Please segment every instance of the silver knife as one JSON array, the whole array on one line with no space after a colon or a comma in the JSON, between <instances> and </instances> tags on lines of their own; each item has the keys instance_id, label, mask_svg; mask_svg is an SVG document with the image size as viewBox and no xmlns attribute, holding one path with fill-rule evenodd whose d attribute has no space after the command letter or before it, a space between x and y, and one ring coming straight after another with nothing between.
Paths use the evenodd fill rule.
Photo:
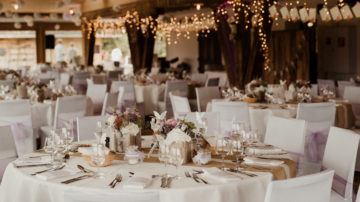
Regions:
<instances>
[{"instance_id":1,"label":"silver knife","mask_svg":"<svg viewBox=\"0 0 360 202\"><path fill-rule=\"evenodd\" d=\"M84 175L74 178L64 181L60 182L63 184L67 184L78 181L84 179L94 176L92 175Z\"/></svg>"},{"instance_id":2,"label":"silver knife","mask_svg":"<svg viewBox=\"0 0 360 202\"><path fill-rule=\"evenodd\" d=\"M167 180L166 184L166 188L170 188L171 182L173 179L173 177L168 177Z\"/></svg>"},{"instance_id":3,"label":"silver knife","mask_svg":"<svg viewBox=\"0 0 360 202\"><path fill-rule=\"evenodd\" d=\"M16 165L15 163L15 167L18 168L34 167L45 166L49 166L52 164L39 164L25 165Z\"/></svg>"}]
</instances>

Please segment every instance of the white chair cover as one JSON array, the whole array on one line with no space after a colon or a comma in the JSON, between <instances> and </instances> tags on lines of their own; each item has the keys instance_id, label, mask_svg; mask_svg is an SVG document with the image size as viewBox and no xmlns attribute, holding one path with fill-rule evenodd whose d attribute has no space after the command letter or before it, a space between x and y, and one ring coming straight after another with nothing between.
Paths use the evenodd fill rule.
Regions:
<instances>
[{"instance_id":1,"label":"white chair cover","mask_svg":"<svg viewBox=\"0 0 360 202\"><path fill-rule=\"evenodd\" d=\"M72 82L72 84L78 93L83 94L87 93L86 92L87 82L87 78L90 78L90 76L89 72L74 72Z\"/></svg>"},{"instance_id":2,"label":"white chair cover","mask_svg":"<svg viewBox=\"0 0 360 202\"><path fill-rule=\"evenodd\" d=\"M114 71L109 71L107 75L108 77L108 79L113 80L118 80L119 76L120 75L121 75L123 71L121 70L112 70Z\"/></svg>"},{"instance_id":3,"label":"white chair cover","mask_svg":"<svg viewBox=\"0 0 360 202\"><path fill-rule=\"evenodd\" d=\"M212 104L212 112L219 112L220 114L220 120L221 132L223 133L227 133L231 131L231 125L233 120L239 121L244 123L246 127L250 128L250 124L249 111L248 103L244 102L238 102L218 101L213 101Z\"/></svg>"},{"instance_id":4,"label":"white chair cover","mask_svg":"<svg viewBox=\"0 0 360 202\"><path fill-rule=\"evenodd\" d=\"M119 92L114 92L116 93L106 93L105 95L104 102L101 115L103 116L107 114L112 114L115 108L116 110L118 106L118 102Z\"/></svg>"},{"instance_id":5,"label":"white chair cover","mask_svg":"<svg viewBox=\"0 0 360 202\"><path fill-rule=\"evenodd\" d=\"M0 126L6 126L10 125L12 133L14 138L18 156L22 156L23 155L31 152L35 149L36 143L35 137L33 133L31 114L31 106L29 100L8 100L4 101L0 101Z\"/></svg>"},{"instance_id":6,"label":"white chair cover","mask_svg":"<svg viewBox=\"0 0 360 202\"><path fill-rule=\"evenodd\" d=\"M91 77L95 85L96 84L107 84L107 79L106 75L92 75Z\"/></svg>"},{"instance_id":7,"label":"white chair cover","mask_svg":"<svg viewBox=\"0 0 360 202\"><path fill-rule=\"evenodd\" d=\"M164 100L163 101L158 103L158 109L160 112L167 111L167 118L169 118L173 117L173 112L172 110L171 103L169 95L170 92L175 92L176 90L176 94L179 95L184 96L184 97L188 95L188 86L187 81L177 80L173 81L167 81L166 84L164 96Z\"/></svg>"},{"instance_id":8,"label":"white chair cover","mask_svg":"<svg viewBox=\"0 0 360 202\"><path fill-rule=\"evenodd\" d=\"M160 199L159 192L145 192L137 193L139 192L121 191L112 192L106 191L103 192L99 191L86 192L88 191L81 192L77 191L72 191L68 190L70 191L65 191L64 196L64 201L69 202L160 202Z\"/></svg>"},{"instance_id":9,"label":"white chair cover","mask_svg":"<svg viewBox=\"0 0 360 202\"><path fill-rule=\"evenodd\" d=\"M61 73L60 76L60 84L61 86L65 86L69 84L70 82L70 74L68 73Z\"/></svg>"},{"instance_id":10,"label":"white chair cover","mask_svg":"<svg viewBox=\"0 0 360 202\"><path fill-rule=\"evenodd\" d=\"M338 89L337 93L338 97L343 98L344 96L345 87L348 86L355 86L355 84L353 82L349 81L337 81L338 85Z\"/></svg>"},{"instance_id":11,"label":"white chair cover","mask_svg":"<svg viewBox=\"0 0 360 202\"><path fill-rule=\"evenodd\" d=\"M344 92L344 99L349 100L352 104L352 109L356 119L356 126L360 126L360 87L350 86L346 86Z\"/></svg>"},{"instance_id":12,"label":"white chair cover","mask_svg":"<svg viewBox=\"0 0 360 202\"><path fill-rule=\"evenodd\" d=\"M200 82L204 84L205 84L205 83L207 79L207 75L203 73L193 73L195 74L191 74L191 80L194 81Z\"/></svg>"},{"instance_id":13,"label":"white chair cover","mask_svg":"<svg viewBox=\"0 0 360 202\"><path fill-rule=\"evenodd\" d=\"M228 80L227 73L225 72L210 71L206 71L205 73L207 76L207 78L213 78L215 77L220 78L219 86L223 88L228 86Z\"/></svg>"},{"instance_id":14,"label":"white chair cover","mask_svg":"<svg viewBox=\"0 0 360 202\"><path fill-rule=\"evenodd\" d=\"M0 126L0 182L1 180L6 167L8 164L9 163L17 158L17 153L13 135L10 126Z\"/></svg>"},{"instance_id":15,"label":"white chair cover","mask_svg":"<svg viewBox=\"0 0 360 202\"><path fill-rule=\"evenodd\" d=\"M93 80L90 78L88 78L86 79L87 83L88 88L89 86L94 84Z\"/></svg>"},{"instance_id":16,"label":"white chair cover","mask_svg":"<svg viewBox=\"0 0 360 202\"><path fill-rule=\"evenodd\" d=\"M335 81L333 80L321 79L317 79L317 83L318 83L319 90L320 90L322 89L320 88L325 88L325 87L329 90L335 93L336 93ZM320 92L321 95L321 90Z\"/></svg>"},{"instance_id":17,"label":"white chair cover","mask_svg":"<svg viewBox=\"0 0 360 202\"><path fill-rule=\"evenodd\" d=\"M354 177L355 165L359 142L360 136L352 131L335 127L331 127L324 154L322 166L323 166L323 169L331 169L335 171L332 187L333 190L332 195L332 201L352 201L353 197L353 183ZM341 200L334 200L339 199Z\"/></svg>"},{"instance_id":18,"label":"white chair cover","mask_svg":"<svg viewBox=\"0 0 360 202\"><path fill-rule=\"evenodd\" d=\"M185 114L186 116L186 113L191 112L189 101L187 97L183 97L174 95L173 94L171 91L169 94L173 111L174 117L176 119L178 119L184 117Z\"/></svg>"},{"instance_id":19,"label":"white chair cover","mask_svg":"<svg viewBox=\"0 0 360 202\"><path fill-rule=\"evenodd\" d=\"M268 185L267 190L265 197L265 202L329 202L330 198L332 179L334 174L334 170L328 170L316 174L304 176L286 180L273 181Z\"/></svg>"},{"instance_id":20,"label":"white chair cover","mask_svg":"<svg viewBox=\"0 0 360 202\"><path fill-rule=\"evenodd\" d=\"M110 92L119 92L118 102L118 106L121 106L125 108L130 107L130 108L133 107L136 102L135 91L134 82L132 81L113 81L111 87ZM120 88L123 89L121 92Z\"/></svg>"},{"instance_id":21,"label":"white chair cover","mask_svg":"<svg viewBox=\"0 0 360 202\"><path fill-rule=\"evenodd\" d=\"M78 117L77 120L77 131L78 141L89 140L94 139L95 135L94 136L94 132L97 132L97 123L100 121L102 124L102 126L105 126L106 118L105 116L89 116L85 117Z\"/></svg>"},{"instance_id":22,"label":"white chair cover","mask_svg":"<svg viewBox=\"0 0 360 202\"><path fill-rule=\"evenodd\" d=\"M217 86L215 87L219 86L220 78L216 77L212 78L207 78L206 82L205 83L205 87L206 87Z\"/></svg>"},{"instance_id":23,"label":"white chair cover","mask_svg":"<svg viewBox=\"0 0 360 202\"><path fill-rule=\"evenodd\" d=\"M318 96L319 94L318 85L316 84L311 84L311 90L310 95L313 96Z\"/></svg>"},{"instance_id":24,"label":"white chair cover","mask_svg":"<svg viewBox=\"0 0 360 202\"><path fill-rule=\"evenodd\" d=\"M298 175L302 174L302 165L304 153L305 139L306 121L302 120L282 118L273 116L271 116L268 121L264 141L266 144L270 144L278 147L283 149L287 151L293 159L295 161L298 163Z\"/></svg>"},{"instance_id":25,"label":"white chair cover","mask_svg":"<svg viewBox=\"0 0 360 202\"><path fill-rule=\"evenodd\" d=\"M300 119L305 120L311 122L330 122L333 126L335 122L336 104L332 102L327 102L329 103L299 103L298 106L297 115L297 119Z\"/></svg>"},{"instance_id":26,"label":"white chair cover","mask_svg":"<svg viewBox=\"0 0 360 202\"><path fill-rule=\"evenodd\" d=\"M89 96L93 103L94 113L96 114L100 114L102 109L106 92L107 87L106 84L93 84L88 86L87 90L86 95L88 98Z\"/></svg>"},{"instance_id":27,"label":"white chair cover","mask_svg":"<svg viewBox=\"0 0 360 202\"><path fill-rule=\"evenodd\" d=\"M211 100L221 98L221 93L220 95L219 87L202 87L200 88L196 88L195 91L196 91L197 103L198 110L199 112L203 112L206 111L207 105Z\"/></svg>"},{"instance_id":28,"label":"white chair cover","mask_svg":"<svg viewBox=\"0 0 360 202\"><path fill-rule=\"evenodd\" d=\"M195 124L197 128L204 127L204 125L200 122L204 122L205 123L207 127L205 132L205 136L219 136L220 132L220 113L218 112L188 112L190 113L186 113L185 120L188 121L195 123ZM202 120L198 120L198 116L202 118Z\"/></svg>"}]
</instances>

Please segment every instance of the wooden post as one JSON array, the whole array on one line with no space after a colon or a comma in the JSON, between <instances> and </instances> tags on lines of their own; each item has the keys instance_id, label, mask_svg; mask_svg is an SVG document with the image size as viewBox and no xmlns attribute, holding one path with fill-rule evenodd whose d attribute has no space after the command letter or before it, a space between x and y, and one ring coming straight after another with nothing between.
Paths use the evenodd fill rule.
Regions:
<instances>
[{"instance_id":1,"label":"wooden post","mask_svg":"<svg viewBox=\"0 0 360 202\"><path fill-rule=\"evenodd\" d=\"M37 26L35 32L36 30L36 51L37 63L45 63L45 31L42 26Z\"/></svg>"}]
</instances>

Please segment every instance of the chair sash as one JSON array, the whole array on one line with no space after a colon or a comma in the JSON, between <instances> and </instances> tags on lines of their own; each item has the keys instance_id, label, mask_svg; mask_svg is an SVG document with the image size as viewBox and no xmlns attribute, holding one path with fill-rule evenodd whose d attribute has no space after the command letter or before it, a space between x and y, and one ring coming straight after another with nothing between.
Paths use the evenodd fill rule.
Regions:
<instances>
[{"instance_id":1,"label":"chair sash","mask_svg":"<svg viewBox=\"0 0 360 202\"><path fill-rule=\"evenodd\" d=\"M334 174L332 185L332 190L339 194L340 195L344 198L348 198L348 196L346 196L346 188L349 186L352 190L353 184L353 183L348 181L335 173ZM356 196L354 192L355 191L352 191L352 195L349 197L352 197L352 201L355 202ZM321 169L321 171L327 170L327 168L322 166Z\"/></svg>"},{"instance_id":2,"label":"chair sash","mask_svg":"<svg viewBox=\"0 0 360 202\"><path fill-rule=\"evenodd\" d=\"M307 151L309 155L309 160L312 162L321 162L323 158L324 150L327 141L329 130L330 129L324 129L326 130L310 132L307 134L308 138L308 142L306 146Z\"/></svg>"},{"instance_id":3,"label":"chair sash","mask_svg":"<svg viewBox=\"0 0 360 202\"><path fill-rule=\"evenodd\" d=\"M0 124L5 125L10 125L11 130L14 138L15 143L18 156L21 156L25 154L29 153L33 151L33 146L32 137L29 142L29 140L30 134L26 131L28 130L32 131L31 120L17 121L18 122L14 121L12 122L10 121L0 120Z\"/></svg>"}]
</instances>

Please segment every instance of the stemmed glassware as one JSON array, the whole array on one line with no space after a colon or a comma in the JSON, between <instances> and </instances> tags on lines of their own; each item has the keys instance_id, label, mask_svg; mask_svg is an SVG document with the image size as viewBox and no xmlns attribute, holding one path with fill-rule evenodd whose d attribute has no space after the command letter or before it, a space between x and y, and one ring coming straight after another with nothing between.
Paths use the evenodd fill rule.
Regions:
<instances>
[{"instance_id":1,"label":"stemmed glassware","mask_svg":"<svg viewBox=\"0 0 360 202\"><path fill-rule=\"evenodd\" d=\"M95 148L94 153L90 156L91 162L97 166L96 176L94 177L99 178L104 178L104 173L99 172L99 167L105 162L106 158L106 151L105 146L101 144L97 144Z\"/></svg>"},{"instance_id":2,"label":"stemmed glassware","mask_svg":"<svg viewBox=\"0 0 360 202\"><path fill-rule=\"evenodd\" d=\"M55 129L51 131L52 144L53 148L53 167L56 167L61 166L62 162L63 164L63 156L59 154L63 154L64 151L65 153L66 147L65 142L60 130L61 129Z\"/></svg>"},{"instance_id":3,"label":"stemmed glassware","mask_svg":"<svg viewBox=\"0 0 360 202\"><path fill-rule=\"evenodd\" d=\"M232 144L230 139L225 137L219 137L216 141L216 154L221 155L222 161L222 165L221 169L223 170L225 169L224 160L225 156L230 155L232 151Z\"/></svg>"},{"instance_id":4,"label":"stemmed glassware","mask_svg":"<svg viewBox=\"0 0 360 202\"><path fill-rule=\"evenodd\" d=\"M170 158L169 157L169 147L164 143L160 143L159 145L159 149L158 158L160 162L164 163L165 168L165 172L166 172L167 166L168 163Z\"/></svg>"},{"instance_id":5,"label":"stemmed glassware","mask_svg":"<svg viewBox=\"0 0 360 202\"><path fill-rule=\"evenodd\" d=\"M232 154L235 156L236 160L236 168L234 169L238 170L239 168L239 159L243 154L244 156L244 152L243 139L242 137L237 137L239 138L234 138L232 141Z\"/></svg>"},{"instance_id":6,"label":"stemmed glassware","mask_svg":"<svg viewBox=\"0 0 360 202\"><path fill-rule=\"evenodd\" d=\"M243 135L244 135L245 131L245 123L240 121L232 121L232 129L231 134L232 132L232 137L237 138Z\"/></svg>"},{"instance_id":7,"label":"stemmed glassware","mask_svg":"<svg viewBox=\"0 0 360 202\"><path fill-rule=\"evenodd\" d=\"M65 151L68 152L70 149L72 141L73 143L74 137L73 131L65 128L62 128L62 138L66 147Z\"/></svg>"},{"instance_id":8,"label":"stemmed glassware","mask_svg":"<svg viewBox=\"0 0 360 202\"><path fill-rule=\"evenodd\" d=\"M171 164L173 164L176 168L176 177L179 178L180 178L178 170L179 166L181 166L184 161L185 155L185 143L181 142L175 142L171 144L169 149L170 151L170 160Z\"/></svg>"},{"instance_id":9,"label":"stemmed glassware","mask_svg":"<svg viewBox=\"0 0 360 202\"><path fill-rule=\"evenodd\" d=\"M50 135L46 137L44 143L44 148L43 146L44 151L50 155L51 159L51 163L55 162L54 161L54 147L53 143L54 143L52 135Z\"/></svg>"}]
</instances>

